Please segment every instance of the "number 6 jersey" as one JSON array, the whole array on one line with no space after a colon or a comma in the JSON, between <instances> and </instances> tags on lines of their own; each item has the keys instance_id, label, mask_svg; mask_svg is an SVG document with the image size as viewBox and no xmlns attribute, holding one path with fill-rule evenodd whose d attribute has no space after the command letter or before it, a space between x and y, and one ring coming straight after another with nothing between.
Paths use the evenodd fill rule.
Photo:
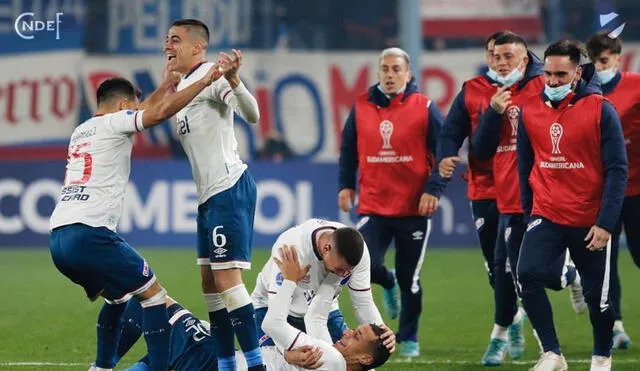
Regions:
<instances>
[{"instance_id":1,"label":"number 6 jersey","mask_svg":"<svg viewBox=\"0 0 640 371\"><path fill-rule=\"evenodd\" d=\"M122 212L125 189L130 173L130 162L133 143L133 134L144 129L142 122L143 111L134 111L128 110L105 115L95 116L76 127L72 134L69 145L65 178L61 193L50 221L50 229L76 223L81 223L94 227L106 227L114 232Z\"/></svg>"}]
</instances>

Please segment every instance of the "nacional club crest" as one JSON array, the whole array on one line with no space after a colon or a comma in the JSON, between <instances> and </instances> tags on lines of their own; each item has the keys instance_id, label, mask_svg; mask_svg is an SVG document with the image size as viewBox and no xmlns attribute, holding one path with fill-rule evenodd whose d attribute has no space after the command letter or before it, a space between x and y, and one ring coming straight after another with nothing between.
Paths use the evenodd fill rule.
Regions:
<instances>
[{"instance_id":1,"label":"nacional club crest","mask_svg":"<svg viewBox=\"0 0 640 371\"><path fill-rule=\"evenodd\" d=\"M563 128L561 124L557 123L553 123L550 128L550 134L552 146L552 154L561 154L560 147L560 141L563 134Z\"/></svg>"},{"instance_id":2,"label":"nacional club crest","mask_svg":"<svg viewBox=\"0 0 640 371\"><path fill-rule=\"evenodd\" d=\"M392 147L390 141L393 131L393 124L390 120L385 120L380 123L379 129L383 140L382 150L383 149L391 149Z\"/></svg>"}]
</instances>

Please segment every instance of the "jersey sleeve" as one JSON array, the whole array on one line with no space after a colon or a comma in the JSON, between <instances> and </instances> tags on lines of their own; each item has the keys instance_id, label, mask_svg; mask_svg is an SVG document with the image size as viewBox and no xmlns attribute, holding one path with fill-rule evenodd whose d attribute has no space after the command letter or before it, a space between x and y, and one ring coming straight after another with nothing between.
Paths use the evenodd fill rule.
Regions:
<instances>
[{"instance_id":1,"label":"jersey sleeve","mask_svg":"<svg viewBox=\"0 0 640 371\"><path fill-rule=\"evenodd\" d=\"M373 300L371 289L370 268L370 258L367 247L365 248L361 262L355 268L347 284L349 290L354 311L359 324L382 324L383 322L381 315Z\"/></svg>"},{"instance_id":2,"label":"jersey sleeve","mask_svg":"<svg viewBox=\"0 0 640 371\"><path fill-rule=\"evenodd\" d=\"M259 117L259 109L257 101L242 82L236 87L232 88L227 80L223 78L221 78L210 86L207 93L209 98L217 102L222 103L230 107L247 122L254 123L258 121Z\"/></svg>"},{"instance_id":3,"label":"jersey sleeve","mask_svg":"<svg viewBox=\"0 0 640 371\"><path fill-rule=\"evenodd\" d=\"M327 325L328 315L333 306L336 289L333 276L331 273L320 286L312 300L307 313L304 318L305 326L308 334L314 338L326 341L331 343L331 337Z\"/></svg>"},{"instance_id":4,"label":"jersey sleeve","mask_svg":"<svg viewBox=\"0 0 640 371\"><path fill-rule=\"evenodd\" d=\"M115 133L126 135L132 134L138 132L140 132L144 130L142 119L144 111L130 110L125 111L121 111L116 113L110 118L109 122L112 129Z\"/></svg>"}]
</instances>

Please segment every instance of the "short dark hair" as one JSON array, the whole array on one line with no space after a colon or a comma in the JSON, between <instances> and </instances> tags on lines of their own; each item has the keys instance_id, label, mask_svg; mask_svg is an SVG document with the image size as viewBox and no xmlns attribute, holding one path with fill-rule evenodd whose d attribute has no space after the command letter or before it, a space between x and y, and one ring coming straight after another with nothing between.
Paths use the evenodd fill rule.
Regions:
<instances>
[{"instance_id":1,"label":"short dark hair","mask_svg":"<svg viewBox=\"0 0 640 371\"><path fill-rule=\"evenodd\" d=\"M382 341L381 336L385 331L379 326L374 324L370 324L370 326L377 337L377 340L374 346L372 355L373 359L371 364L365 365L361 364L362 370L369 370L380 367L388 360L390 356L390 352L384 345Z\"/></svg>"},{"instance_id":2,"label":"short dark hair","mask_svg":"<svg viewBox=\"0 0 640 371\"><path fill-rule=\"evenodd\" d=\"M124 98L133 100L139 96L139 90L137 90L129 80L119 77L110 78L101 83L97 90L96 96L98 105L99 105L103 102L111 100L115 98Z\"/></svg>"},{"instance_id":3,"label":"short dark hair","mask_svg":"<svg viewBox=\"0 0 640 371\"><path fill-rule=\"evenodd\" d=\"M185 27L189 31L193 30L199 33L199 34L206 42L208 45L210 35L209 30L205 23L199 20L195 19L179 19L172 22L171 27L176 26L180 26Z\"/></svg>"},{"instance_id":4,"label":"short dark hair","mask_svg":"<svg viewBox=\"0 0 640 371\"><path fill-rule=\"evenodd\" d=\"M494 41L503 36L509 34L515 34L511 31L507 30L503 30L494 33L488 37L485 43L485 50L489 49L488 48L489 43L493 40L495 40Z\"/></svg>"},{"instance_id":5,"label":"short dark hair","mask_svg":"<svg viewBox=\"0 0 640 371\"><path fill-rule=\"evenodd\" d=\"M512 32L508 32L496 38L494 45L517 44L523 45L526 50L528 47L526 41L520 36L519 35Z\"/></svg>"},{"instance_id":6,"label":"short dark hair","mask_svg":"<svg viewBox=\"0 0 640 371\"><path fill-rule=\"evenodd\" d=\"M351 227L337 228L332 237L335 244L335 247L340 256L342 256L351 267L355 267L359 263L362 258L364 247L364 241L362 236L359 231Z\"/></svg>"},{"instance_id":7,"label":"short dark hair","mask_svg":"<svg viewBox=\"0 0 640 371\"><path fill-rule=\"evenodd\" d=\"M544 59L550 56L568 56L573 63L580 66L581 57L586 55L584 49L579 41L569 40L565 39L556 42L552 44L545 50L544 55Z\"/></svg>"},{"instance_id":8,"label":"short dark hair","mask_svg":"<svg viewBox=\"0 0 640 371\"><path fill-rule=\"evenodd\" d=\"M620 54L622 50L622 41L618 38L611 38L608 31L601 31L591 36L588 40L586 46L589 58L593 60L599 55L603 52L607 50L614 54Z\"/></svg>"}]
</instances>

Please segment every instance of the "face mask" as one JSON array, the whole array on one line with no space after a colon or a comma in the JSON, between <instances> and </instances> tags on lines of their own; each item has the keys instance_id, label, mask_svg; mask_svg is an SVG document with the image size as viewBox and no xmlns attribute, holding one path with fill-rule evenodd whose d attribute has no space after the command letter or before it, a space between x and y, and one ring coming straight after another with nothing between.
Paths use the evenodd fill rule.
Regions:
<instances>
[{"instance_id":1,"label":"face mask","mask_svg":"<svg viewBox=\"0 0 640 371\"><path fill-rule=\"evenodd\" d=\"M566 97L572 90L572 85L576 75L577 71L574 73L574 77L571 82L567 83L567 84L555 87L550 87L549 85L545 84L544 92L547 97L552 101L556 102L560 101Z\"/></svg>"},{"instance_id":2,"label":"face mask","mask_svg":"<svg viewBox=\"0 0 640 371\"><path fill-rule=\"evenodd\" d=\"M597 73L598 78L601 84L603 84L603 85L608 83L615 77L616 73L616 72L615 68L610 68L605 70L599 71Z\"/></svg>"},{"instance_id":3,"label":"face mask","mask_svg":"<svg viewBox=\"0 0 640 371\"><path fill-rule=\"evenodd\" d=\"M518 66L506 76L504 77L497 75L496 81L500 83L504 86L510 86L514 84L522 78L523 74L523 72L519 70L519 66Z\"/></svg>"},{"instance_id":4,"label":"face mask","mask_svg":"<svg viewBox=\"0 0 640 371\"><path fill-rule=\"evenodd\" d=\"M487 72L486 73L487 77L494 81L498 81L499 77L498 73L494 70L490 68L489 68Z\"/></svg>"}]
</instances>

